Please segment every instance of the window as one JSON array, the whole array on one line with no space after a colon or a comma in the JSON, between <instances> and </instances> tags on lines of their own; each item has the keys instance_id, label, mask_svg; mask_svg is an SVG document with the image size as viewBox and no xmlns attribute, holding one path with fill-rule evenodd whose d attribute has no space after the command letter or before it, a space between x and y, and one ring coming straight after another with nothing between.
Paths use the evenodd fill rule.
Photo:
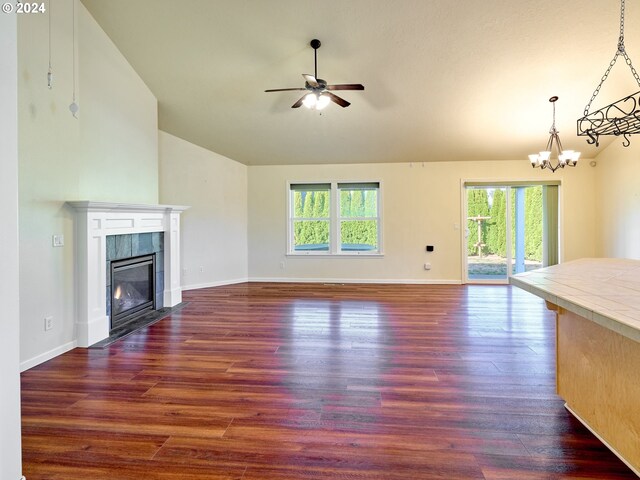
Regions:
<instances>
[{"instance_id":1,"label":"window","mask_svg":"<svg viewBox=\"0 0 640 480\"><path fill-rule=\"evenodd\" d=\"M291 185L290 208L292 212L291 219L291 232L293 237L290 250L297 252L328 252L330 245L330 210L331 184L297 184Z\"/></svg>"},{"instance_id":2,"label":"window","mask_svg":"<svg viewBox=\"0 0 640 480\"><path fill-rule=\"evenodd\" d=\"M289 185L289 221L288 250L289 254L301 254L305 255L320 254L350 254L381 254L380 182L363 182L333 183L293 183Z\"/></svg>"},{"instance_id":3,"label":"window","mask_svg":"<svg viewBox=\"0 0 640 480\"><path fill-rule=\"evenodd\" d=\"M379 226L378 207L378 201L379 183L339 183L338 188L340 203L339 223L340 229L340 248L342 252L378 251Z\"/></svg>"}]
</instances>

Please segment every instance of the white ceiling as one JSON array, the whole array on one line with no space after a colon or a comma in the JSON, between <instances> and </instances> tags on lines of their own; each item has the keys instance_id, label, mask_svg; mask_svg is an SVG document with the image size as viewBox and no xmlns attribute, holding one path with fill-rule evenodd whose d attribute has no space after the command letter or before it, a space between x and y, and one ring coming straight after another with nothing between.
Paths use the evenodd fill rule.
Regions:
<instances>
[{"instance_id":1,"label":"white ceiling","mask_svg":"<svg viewBox=\"0 0 640 480\"><path fill-rule=\"evenodd\" d=\"M611 0L197 0L81 0L159 100L159 128L174 135L248 165L518 159L545 147L552 113L548 98L557 94L557 125L565 148L581 149L584 157L593 157L600 151L576 135L576 123L615 52L619 29L619 1ZM264 89L303 86L302 73L313 73L313 50L308 44L313 37L323 41L318 53L318 75L331 83L364 83L365 91L337 92L353 104L345 110L332 103L322 114L305 108L291 109L301 92L264 93ZM597 109L640 89L621 58L593 105ZM625 37L627 52L640 70L640 1L627 0Z\"/></svg>"}]
</instances>

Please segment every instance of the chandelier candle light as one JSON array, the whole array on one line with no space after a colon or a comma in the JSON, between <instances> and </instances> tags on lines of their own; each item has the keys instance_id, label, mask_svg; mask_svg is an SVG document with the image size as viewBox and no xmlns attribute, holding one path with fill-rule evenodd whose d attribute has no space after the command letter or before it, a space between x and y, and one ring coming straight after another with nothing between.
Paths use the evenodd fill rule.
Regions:
<instances>
[{"instance_id":1,"label":"chandelier candle light","mask_svg":"<svg viewBox=\"0 0 640 480\"><path fill-rule=\"evenodd\" d=\"M549 132L550 136L545 149L537 154L533 154L529 155L529 159L533 168L538 167L542 169L549 168L553 173L558 169L566 166L575 167L580 156L580 152L569 150L564 150L559 137L559 133L555 125L555 103L559 98L553 95L549 100L553 106L553 122ZM558 153L558 158L555 166L551 163L551 158L554 142Z\"/></svg>"}]
</instances>

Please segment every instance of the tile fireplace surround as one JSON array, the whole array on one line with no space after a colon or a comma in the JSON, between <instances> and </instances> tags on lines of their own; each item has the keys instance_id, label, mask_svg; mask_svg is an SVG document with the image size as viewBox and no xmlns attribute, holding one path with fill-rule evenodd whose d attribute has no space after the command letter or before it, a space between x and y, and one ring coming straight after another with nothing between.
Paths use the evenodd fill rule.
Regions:
<instances>
[{"instance_id":1,"label":"tile fireplace surround","mask_svg":"<svg viewBox=\"0 0 640 480\"><path fill-rule=\"evenodd\" d=\"M180 281L180 214L189 207L172 205L144 205L83 201L66 202L76 210L75 234L76 238L76 291L77 313L76 322L78 347L88 347L109 337L110 320L106 313L106 236L111 235L121 235L141 233L164 232L164 282L163 303L165 307L173 307L182 301Z\"/></svg>"}]
</instances>

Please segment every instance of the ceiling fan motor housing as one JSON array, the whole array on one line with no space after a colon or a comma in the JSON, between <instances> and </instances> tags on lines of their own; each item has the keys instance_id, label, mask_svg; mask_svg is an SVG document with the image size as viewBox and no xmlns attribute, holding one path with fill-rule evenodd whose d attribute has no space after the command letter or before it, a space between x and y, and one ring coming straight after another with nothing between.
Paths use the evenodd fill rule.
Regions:
<instances>
[{"instance_id":1,"label":"ceiling fan motor housing","mask_svg":"<svg viewBox=\"0 0 640 480\"><path fill-rule=\"evenodd\" d=\"M322 91L326 89L327 85L326 81L318 78L316 80L319 86L315 87L311 85L307 82L305 82L305 88L309 90L316 91Z\"/></svg>"}]
</instances>

